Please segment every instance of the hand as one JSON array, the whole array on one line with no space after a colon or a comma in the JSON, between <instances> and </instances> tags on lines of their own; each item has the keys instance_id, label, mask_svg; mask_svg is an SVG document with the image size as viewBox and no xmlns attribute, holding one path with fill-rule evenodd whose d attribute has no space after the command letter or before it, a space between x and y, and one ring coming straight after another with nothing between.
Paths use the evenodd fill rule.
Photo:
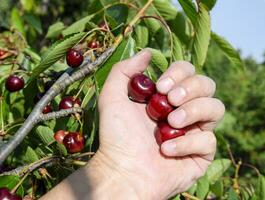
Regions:
<instances>
[{"instance_id":1,"label":"hand","mask_svg":"<svg viewBox=\"0 0 265 200\"><path fill-rule=\"evenodd\" d=\"M139 198L146 199L165 199L177 193L182 192L189 188L197 179L203 175L211 162L214 158L216 147L216 140L212 131L223 116L225 110L223 105L218 99L212 98L215 91L215 84L210 78L200 75L195 75L194 67L190 63L181 61L172 64L164 74L159 79L157 85L157 90L161 93L166 94L171 104L179 107L168 116L168 121L170 125L176 128L182 128L190 125L188 133L184 136L164 142L161 147L161 152L155 140L154 131L156 124L148 116L145 109L146 105L133 102L128 99L128 95L127 86L131 76L136 73L143 72L148 65L151 57L149 50L144 50L139 54L129 59L115 65L111 71L100 95L99 103L100 123L100 147L96 156L110 171L119 173L135 191Z\"/></svg>"}]
</instances>

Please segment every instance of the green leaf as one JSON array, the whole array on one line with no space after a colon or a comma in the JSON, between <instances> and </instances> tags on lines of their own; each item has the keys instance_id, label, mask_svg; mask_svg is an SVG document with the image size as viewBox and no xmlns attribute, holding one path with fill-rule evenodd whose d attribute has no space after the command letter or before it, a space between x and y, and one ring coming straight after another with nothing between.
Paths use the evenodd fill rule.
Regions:
<instances>
[{"instance_id":1,"label":"green leaf","mask_svg":"<svg viewBox=\"0 0 265 200\"><path fill-rule=\"evenodd\" d=\"M135 42L130 36L129 38L121 43L117 48L113 54L103 65L96 73L95 76L98 88L101 89L112 67L115 64L134 55L135 49Z\"/></svg>"},{"instance_id":2,"label":"green leaf","mask_svg":"<svg viewBox=\"0 0 265 200\"><path fill-rule=\"evenodd\" d=\"M206 173L208 178L212 185L213 184L222 176L222 175L230 166L231 165L231 161L228 159L216 159L218 160L214 160L212 164L209 167L207 171L207 173Z\"/></svg>"},{"instance_id":3,"label":"green leaf","mask_svg":"<svg viewBox=\"0 0 265 200\"><path fill-rule=\"evenodd\" d=\"M212 10L212 9L215 5L217 1L218 0L201 0L201 4L202 3L207 6L207 8L209 11Z\"/></svg>"},{"instance_id":4,"label":"green leaf","mask_svg":"<svg viewBox=\"0 0 265 200\"><path fill-rule=\"evenodd\" d=\"M20 0L22 6L24 10L29 12L33 10L35 6L35 0Z\"/></svg>"},{"instance_id":5,"label":"green leaf","mask_svg":"<svg viewBox=\"0 0 265 200\"><path fill-rule=\"evenodd\" d=\"M39 160L38 156L33 149L29 146L28 145L26 152L24 156L24 161L27 163L32 163L38 160Z\"/></svg>"},{"instance_id":6,"label":"green leaf","mask_svg":"<svg viewBox=\"0 0 265 200\"><path fill-rule=\"evenodd\" d=\"M228 200L239 200L237 193L236 193L232 187L229 189L228 196Z\"/></svg>"},{"instance_id":7,"label":"green leaf","mask_svg":"<svg viewBox=\"0 0 265 200\"><path fill-rule=\"evenodd\" d=\"M172 54L173 58L174 61L183 60L184 60L183 49L182 50L182 45L178 37L173 33L172 32L173 42L173 50Z\"/></svg>"},{"instance_id":8,"label":"green leaf","mask_svg":"<svg viewBox=\"0 0 265 200\"><path fill-rule=\"evenodd\" d=\"M224 186L222 180L217 180L214 184L210 186L210 189L216 196L221 198L223 196Z\"/></svg>"},{"instance_id":9,"label":"green leaf","mask_svg":"<svg viewBox=\"0 0 265 200\"><path fill-rule=\"evenodd\" d=\"M171 20L175 18L177 14L177 10L176 9L172 4L172 3L167 0L154 0L153 3L154 6L162 17L166 20Z\"/></svg>"},{"instance_id":10,"label":"green leaf","mask_svg":"<svg viewBox=\"0 0 265 200\"><path fill-rule=\"evenodd\" d=\"M211 37L213 40L225 54L228 58L236 67L241 67L239 68L244 69L244 63L240 57L239 53L234 48L226 39L216 34L217 33L212 32L211 35Z\"/></svg>"},{"instance_id":11,"label":"green leaf","mask_svg":"<svg viewBox=\"0 0 265 200\"><path fill-rule=\"evenodd\" d=\"M29 81L30 82L36 78L36 77L47 69L55 63L61 58L64 56L68 49L75 45L81 39L85 36L85 32L81 32L68 37L61 41L59 41L47 50L47 52L42 59L40 63L33 71Z\"/></svg>"},{"instance_id":12,"label":"green leaf","mask_svg":"<svg viewBox=\"0 0 265 200\"><path fill-rule=\"evenodd\" d=\"M150 50L152 54L152 58L151 63L152 64L163 72L168 68L168 62L166 58L162 52L156 49L149 48L149 50Z\"/></svg>"},{"instance_id":13,"label":"green leaf","mask_svg":"<svg viewBox=\"0 0 265 200\"><path fill-rule=\"evenodd\" d=\"M157 32L161 27L161 25L157 20L153 19L149 18L151 19L144 19L144 21L151 35L155 35Z\"/></svg>"},{"instance_id":14,"label":"green leaf","mask_svg":"<svg viewBox=\"0 0 265 200\"><path fill-rule=\"evenodd\" d=\"M196 24L197 18L197 13L195 4L191 1L193 0L178 0L183 9L185 13L188 17L194 26Z\"/></svg>"},{"instance_id":15,"label":"green leaf","mask_svg":"<svg viewBox=\"0 0 265 200\"><path fill-rule=\"evenodd\" d=\"M135 35L134 39L135 37L136 46L142 48L146 47L148 45L149 39L149 32L147 27L146 26L138 25L135 29Z\"/></svg>"},{"instance_id":16,"label":"green leaf","mask_svg":"<svg viewBox=\"0 0 265 200\"><path fill-rule=\"evenodd\" d=\"M54 38L59 36L63 30L64 30L65 26L62 22L57 22L53 24L49 27L49 28L47 33L45 37L48 38Z\"/></svg>"},{"instance_id":17,"label":"green leaf","mask_svg":"<svg viewBox=\"0 0 265 200\"><path fill-rule=\"evenodd\" d=\"M263 175L259 175L258 180L258 186L256 192L257 199L265 199L265 177Z\"/></svg>"},{"instance_id":18,"label":"green leaf","mask_svg":"<svg viewBox=\"0 0 265 200\"><path fill-rule=\"evenodd\" d=\"M193 53L192 58L193 64L197 67L202 67L205 61L208 49L209 43L210 43L211 27L210 16L208 11L204 5L205 4L200 4L200 11L197 20L196 24L195 37L193 47Z\"/></svg>"},{"instance_id":19,"label":"green leaf","mask_svg":"<svg viewBox=\"0 0 265 200\"><path fill-rule=\"evenodd\" d=\"M43 31L42 28L41 22L39 17L31 14L27 14L23 16L23 19L32 27L40 34L42 34Z\"/></svg>"},{"instance_id":20,"label":"green leaf","mask_svg":"<svg viewBox=\"0 0 265 200\"><path fill-rule=\"evenodd\" d=\"M197 185L196 194L196 198L197 197L200 199L205 199L205 198L207 195L209 191L209 188L210 184L207 176L206 175L202 177L198 180Z\"/></svg>"},{"instance_id":21,"label":"green leaf","mask_svg":"<svg viewBox=\"0 0 265 200\"><path fill-rule=\"evenodd\" d=\"M41 140L45 145L47 145L54 141L55 141L53 137L54 133L53 130L52 131L49 127L45 126L38 126L36 129L36 133Z\"/></svg>"},{"instance_id":22,"label":"green leaf","mask_svg":"<svg viewBox=\"0 0 265 200\"><path fill-rule=\"evenodd\" d=\"M74 33L76 33L84 31L87 23L94 17L94 15L90 15L88 16L87 16L77 21L64 30L62 32L63 36L70 35Z\"/></svg>"},{"instance_id":23,"label":"green leaf","mask_svg":"<svg viewBox=\"0 0 265 200\"><path fill-rule=\"evenodd\" d=\"M105 14L113 19L114 19L117 24L118 25L124 23L126 23L128 15L128 7L126 5L122 4L119 4L112 6L105 10Z\"/></svg>"},{"instance_id":24,"label":"green leaf","mask_svg":"<svg viewBox=\"0 0 265 200\"><path fill-rule=\"evenodd\" d=\"M5 187L9 189L10 190L11 190L17 185L20 180L20 177L18 176L13 175L10 175L6 176L0 176L0 188ZM24 194L24 190L22 186L21 184L16 192L17 195L23 196Z\"/></svg>"},{"instance_id":25,"label":"green leaf","mask_svg":"<svg viewBox=\"0 0 265 200\"><path fill-rule=\"evenodd\" d=\"M22 34L23 34L24 37L25 35L25 33L24 24L21 17L19 13L19 10L15 7L14 7L11 12L11 26L12 26L16 29Z\"/></svg>"},{"instance_id":26,"label":"green leaf","mask_svg":"<svg viewBox=\"0 0 265 200\"><path fill-rule=\"evenodd\" d=\"M198 183L197 185L197 182L193 184L187 191L189 194L194 195L196 191Z\"/></svg>"}]
</instances>

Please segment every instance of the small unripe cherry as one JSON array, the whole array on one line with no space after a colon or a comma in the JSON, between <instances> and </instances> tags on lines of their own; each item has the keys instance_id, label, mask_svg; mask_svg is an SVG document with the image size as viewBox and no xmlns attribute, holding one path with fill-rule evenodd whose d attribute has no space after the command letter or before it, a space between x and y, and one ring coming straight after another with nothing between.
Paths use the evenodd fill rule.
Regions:
<instances>
[{"instance_id":1,"label":"small unripe cherry","mask_svg":"<svg viewBox=\"0 0 265 200\"><path fill-rule=\"evenodd\" d=\"M159 144L168 140L176 138L182 136L186 134L186 130L182 128L183 129L176 129L172 127L166 122L159 122L156 128L155 132L155 136Z\"/></svg>"},{"instance_id":2,"label":"small unripe cherry","mask_svg":"<svg viewBox=\"0 0 265 200\"><path fill-rule=\"evenodd\" d=\"M169 113L173 111L174 107L169 103L166 95L162 95L162 94L157 93L153 95L149 101L148 106L147 104L146 110L151 119L155 120L156 121L164 121L166 120Z\"/></svg>"},{"instance_id":3,"label":"small unripe cherry","mask_svg":"<svg viewBox=\"0 0 265 200\"><path fill-rule=\"evenodd\" d=\"M144 103L149 101L149 100L156 91L156 87L155 84L150 78L143 74L139 73L133 76L128 84L128 94L130 98L134 101L141 103Z\"/></svg>"},{"instance_id":4,"label":"small unripe cherry","mask_svg":"<svg viewBox=\"0 0 265 200\"><path fill-rule=\"evenodd\" d=\"M82 63L84 58L83 59L83 54L79 51L74 49L70 49L67 53L66 55L66 59L67 63L70 67L75 68L79 67Z\"/></svg>"},{"instance_id":5,"label":"small unripe cherry","mask_svg":"<svg viewBox=\"0 0 265 200\"><path fill-rule=\"evenodd\" d=\"M88 47L91 49L95 49L100 47L100 45L99 41L95 40L92 41L88 43Z\"/></svg>"},{"instance_id":6,"label":"small unripe cherry","mask_svg":"<svg viewBox=\"0 0 265 200\"><path fill-rule=\"evenodd\" d=\"M63 140L64 138L69 132L62 130L57 131L54 135L54 138L58 143L63 144Z\"/></svg>"},{"instance_id":7,"label":"small unripe cherry","mask_svg":"<svg viewBox=\"0 0 265 200\"><path fill-rule=\"evenodd\" d=\"M6 89L10 92L15 92L20 90L23 89L24 85L24 81L23 78L21 78L15 75L10 75L6 80L5 85Z\"/></svg>"},{"instance_id":8,"label":"small unripe cherry","mask_svg":"<svg viewBox=\"0 0 265 200\"><path fill-rule=\"evenodd\" d=\"M78 132L71 132L65 136L63 140L63 143L69 153L76 153L82 151L84 147L85 143L84 137Z\"/></svg>"},{"instance_id":9,"label":"small unripe cherry","mask_svg":"<svg viewBox=\"0 0 265 200\"><path fill-rule=\"evenodd\" d=\"M75 107L80 107L81 105L81 101L78 99L74 99L74 97L68 96L66 97L65 97L61 100L59 104L59 108L60 110L63 109L69 109Z\"/></svg>"}]
</instances>

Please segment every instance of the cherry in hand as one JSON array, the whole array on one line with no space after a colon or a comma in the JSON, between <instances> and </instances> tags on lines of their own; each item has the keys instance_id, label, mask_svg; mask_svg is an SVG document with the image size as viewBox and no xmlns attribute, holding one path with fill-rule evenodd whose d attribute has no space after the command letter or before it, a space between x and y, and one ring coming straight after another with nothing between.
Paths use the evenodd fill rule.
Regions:
<instances>
[{"instance_id":1,"label":"cherry in hand","mask_svg":"<svg viewBox=\"0 0 265 200\"><path fill-rule=\"evenodd\" d=\"M176 129L172 127L166 122L159 122L156 128L155 132L155 136L159 144L168 140L182 136L186 134L186 130L182 128L183 129Z\"/></svg>"},{"instance_id":2,"label":"cherry in hand","mask_svg":"<svg viewBox=\"0 0 265 200\"><path fill-rule=\"evenodd\" d=\"M67 63L70 67L75 68L79 67L82 63L84 59L84 58L81 52L77 50L73 49L71 49L67 52L66 57L66 59Z\"/></svg>"},{"instance_id":3,"label":"cherry in hand","mask_svg":"<svg viewBox=\"0 0 265 200\"><path fill-rule=\"evenodd\" d=\"M62 109L69 109L75 107L80 107L81 105L81 101L78 99L74 99L74 97L73 97L67 96L69 97L65 97L60 101L59 106L60 111Z\"/></svg>"},{"instance_id":4,"label":"cherry in hand","mask_svg":"<svg viewBox=\"0 0 265 200\"><path fill-rule=\"evenodd\" d=\"M15 194L12 194L7 188L3 187L4 188L0 188L0 200L22 200L22 198Z\"/></svg>"},{"instance_id":5,"label":"cherry in hand","mask_svg":"<svg viewBox=\"0 0 265 200\"><path fill-rule=\"evenodd\" d=\"M15 92L20 90L23 89L24 85L24 81L23 78L21 78L15 75L10 75L6 80L5 85L6 89L10 92Z\"/></svg>"},{"instance_id":6,"label":"cherry in hand","mask_svg":"<svg viewBox=\"0 0 265 200\"><path fill-rule=\"evenodd\" d=\"M149 101L149 100L155 92L156 91L156 87L154 82L144 74L138 73L139 74L135 74L131 79L128 85L128 94L130 98L131 99L136 102L143 103L145 103Z\"/></svg>"},{"instance_id":7,"label":"cherry in hand","mask_svg":"<svg viewBox=\"0 0 265 200\"><path fill-rule=\"evenodd\" d=\"M83 147L84 149L85 142L84 137L78 132L71 132L65 136L63 140L63 143L69 153L76 153L82 151Z\"/></svg>"},{"instance_id":8,"label":"cherry in hand","mask_svg":"<svg viewBox=\"0 0 265 200\"><path fill-rule=\"evenodd\" d=\"M151 98L146 108L146 110L151 119L152 119L156 121L164 121L166 120L169 113L173 111L174 107L169 103L166 95L161 95L163 94L155 93Z\"/></svg>"}]
</instances>

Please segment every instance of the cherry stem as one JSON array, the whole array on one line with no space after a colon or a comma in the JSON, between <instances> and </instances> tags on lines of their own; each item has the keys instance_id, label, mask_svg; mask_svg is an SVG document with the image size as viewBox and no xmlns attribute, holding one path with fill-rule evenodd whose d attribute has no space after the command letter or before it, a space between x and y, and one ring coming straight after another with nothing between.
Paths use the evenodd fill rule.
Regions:
<instances>
[{"instance_id":1,"label":"cherry stem","mask_svg":"<svg viewBox=\"0 0 265 200\"><path fill-rule=\"evenodd\" d=\"M193 200L200 200L200 199L194 196L189 194L190 193L185 192L183 193L181 193L181 195L188 199Z\"/></svg>"},{"instance_id":2,"label":"cherry stem","mask_svg":"<svg viewBox=\"0 0 265 200\"><path fill-rule=\"evenodd\" d=\"M12 189L10 193L13 194L15 194L16 191L23 182L27 177L29 175L29 171L28 173L26 173L23 177L13 189Z\"/></svg>"}]
</instances>

